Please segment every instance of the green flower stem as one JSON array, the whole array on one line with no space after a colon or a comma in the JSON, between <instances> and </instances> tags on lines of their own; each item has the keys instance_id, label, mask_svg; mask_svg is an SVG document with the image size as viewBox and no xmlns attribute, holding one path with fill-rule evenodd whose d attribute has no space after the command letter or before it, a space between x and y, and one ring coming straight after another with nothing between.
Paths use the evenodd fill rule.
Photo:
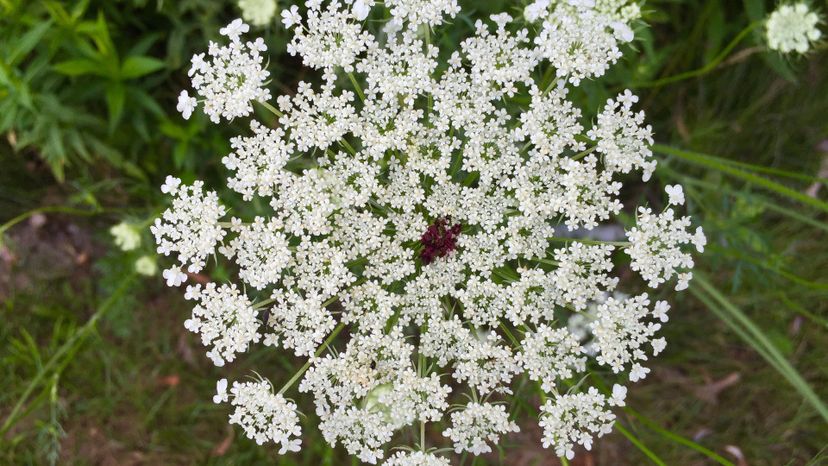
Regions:
<instances>
[{"instance_id":1,"label":"green flower stem","mask_svg":"<svg viewBox=\"0 0 828 466\"><path fill-rule=\"evenodd\" d=\"M0 235L3 234L13 226L39 213L58 213L81 216L92 216L104 213L104 210L85 210L62 206L44 206L27 211L11 219L0 226Z\"/></svg>"},{"instance_id":2,"label":"green flower stem","mask_svg":"<svg viewBox=\"0 0 828 466\"><path fill-rule=\"evenodd\" d=\"M579 242L584 244L595 245L612 245L616 246L627 247L631 245L631 242L623 241L606 241L578 238L553 237L549 238L550 241L571 242Z\"/></svg>"},{"instance_id":3,"label":"green flower stem","mask_svg":"<svg viewBox=\"0 0 828 466\"><path fill-rule=\"evenodd\" d=\"M350 144L347 140L343 139L339 141L342 146L352 155L356 155L356 151Z\"/></svg>"},{"instance_id":4,"label":"green flower stem","mask_svg":"<svg viewBox=\"0 0 828 466\"><path fill-rule=\"evenodd\" d=\"M293 375L279 391L277 395L282 395L298 381L309 368L312 362L313 358L309 358L307 362L300 368L298 372ZM319 357L328 347L343 329L346 325L344 322L340 322L333 331L314 354L314 358Z\"/></svg>"},{"instance_id":5,"label":"green flower stem","mask_svg":"<svg viewBox=\"0 0 828 466\"><path fill-rule=\"evenodd\" d=\"M424 421L420 421L420 447L421 451L425 452L426 451L425 442L425 423Z\"/></svg>"},{"instance_id":6,"label":"green flower stem","mask_svg":"<svg viewBox=\"0 0 828 466\"><path fill-rule=\"evenodd\" d=\"M505 324L501 321L500 323L499 321L499 326L507 336L507 337L510 341L515 347L515 349L519 348L521 347L520 343L514 335Z\"/></svg>"},{"instance_id":7,"label":"green flower stem","mask_svg":"<svg viewBox=\"0 0 828 466\"><path fill-rule=\"evenodd\" d=\"M676 82L696 77L702 76L716 69L727 57L734 48L741 42L757 27L763 24L763 21L758 21L750 24L736 35L732 41L712 60L702 67L698 69L659 79L652 81L634 84L632 87L638 88L659 87Z\"/></svg>"},{"instance_id":8,"label":"green flower stem","mask_svg":"<svg viewBox=\"0 0 828 466\"><path fill-rule=\"evenodd\" d=\"M364 93L359 84L356 78L352 72L348 72L347 75L351 82L358 96L362 102L365 102L366 98Z\"/></svg>"},{"instance_id":9,"label":"green flower stem","mask_svg":"<svg viewBox=\"0 0 828 466\"><path fill-rule=\"evenodd\" d=\"M282 112L268 102L266 101L257 101L268 110L278 117L283 117L284 115Z\"/></svg>"}]
</instances>

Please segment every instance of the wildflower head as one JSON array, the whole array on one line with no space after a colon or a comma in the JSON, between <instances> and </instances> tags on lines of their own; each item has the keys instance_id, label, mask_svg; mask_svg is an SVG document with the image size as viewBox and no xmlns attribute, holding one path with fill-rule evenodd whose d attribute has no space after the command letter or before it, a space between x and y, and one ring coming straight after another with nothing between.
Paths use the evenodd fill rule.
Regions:
<instances>
[{"instance_id":1,"label":"wildflower head","mask_svg":"<svg viewBox=\"0 0 828 466\"><path fill-rule=\"evenodd\" d=\"M810 9L805 2L782 4L768 17L766 24L766 34L769 48L784 53L796 52L802 54L806 53L811 47L814 42L820 39L821 33L818 27L820 20L819 15Z\"/></svg>"},{"instance_id":2,"label":"wildflower head","mask_svg":"<svg viewBox=\"0 0 828 466\"><path fill-rule=\"evenodd\" d=\"M672 280L685 287L693 264L689 249L703 250L703 232L689 233L691 220L673 212L683 204L683 189L670 186L668 207L660 215L643 208L625 242L603 243L590 232L604 223L620 227L622 181L638 174L645 182L654 171L651 129L630 90L609 99L599 108L579 108L569 92L584 80L600 78L620 57L622 45L635 38L630 24L640 14L635 2L622 0L534 1L519 20L505 13L482 19L446 60L430 39L431 30L449 24L459 11L457 0L312 0L282 11L282 21L293 35L286 50L322 75L317 85L306 81L265 107L275 114L278 125L252 121L222 160L229 172L227 184L248 207L233 209L240 217L226 218L230 205L198 181L188 186L171 176L162 187L174 204L152 227L159 253L175 257L179 263L163 273L170 285L181 285L190 274L203 274L215 252L234 263L235 282L188 286L187 297L197 301L186 327L199 336L216 366L233 361L259 342L309 360L275 396L268 384L220 386L216 399L237 407L231 419L256 440L282 443L282 452L299 448L293 437L294 407L281 396L296 381L300 392L311 393L324 439L372 465L386 458L389 443L407 426L451 422L442 435L455 451L483 455L517 429L505 406L492 402L492 393L508 402L516 376L535 380L548 395L540 420L545 444L570 457L576 442L585 446L611 429L623 385L608 395L578 383L592 367L607 366L624 384L645 378L647 358L664 350L665 341L656 335L666 318L666 303L652 304L647 294L617 299L616 254L630 255L633 269L654 288ZM247 25L237 20L221 31L231 42L193 58L192 83L212 121L250 115L253 101L269 99L259 42L242 42ZM449 460L423 449L416 453L396 452L387 465L445 465ZM564 323L582 313L590 316L577 336ZM186 93L179 104L185 115L197 104ZM458 410L448 407L467 399Z\"/></svg>"}]
</instances>

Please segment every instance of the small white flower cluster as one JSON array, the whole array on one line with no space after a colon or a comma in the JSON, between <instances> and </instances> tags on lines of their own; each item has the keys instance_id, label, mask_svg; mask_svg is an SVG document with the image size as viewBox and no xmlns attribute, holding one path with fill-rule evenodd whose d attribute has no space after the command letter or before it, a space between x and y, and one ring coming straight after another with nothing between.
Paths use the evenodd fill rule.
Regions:
<instances>
[{"instance_id":1,"label":"small white flower cluster","mask_svg":"<svg viewBox=\"0 0 828 466\"><path fill-rule=\"evenodd\" d=\"M668 207L660 214L654 214L650 208L639 206L636 225L626 233L631 245L625 250L632 259L631 268L640 273L653 289L677 275L677 283L675 289L679 291L686 289L692 277L693 260L691 255L685 251L684 245L692 244L698 252L703 252L707 241L701 227L697 227L692 235L688 230L692 222L688 216L677 218L673 208ZM668 186L667 190L671 204L682 204L685 198L680 186Z\"/></svg>"},{"instance_id":2,"label":"small white flower cluster","mask_svg":"<svg viewBox=\"0 0 828 466\"><path fill-rule=\"evenodd\" d=\"M213 253L215 246L225 237L225 232L219 224L219 220L226 214L225 208L219 204L218 195L212 191L204 193L202 181L196 181L192 186L181 186L181 180L168 176L161 192L175 196L172 207L164 212L161 218L156 220L150 229L155 238L158 253L168 256L174 252L181 266L170 269L170 276L176 276L177 280L172 283L168 282L169 286L178 286L187 278L182 276L181 267L188 265L187 270L192 273L199 273L206 264L206 258Z\"/></svg>"},{"instance_id":3,"label":"small white flower cluster","mask_svg":"<svg viewBox=\"0 0 828 466\"><path fill-rule=\"evenodd\" d=\"M204 111L214 123L219 123L222 117L229 120L249 115L252 111L251 101L268 101L271 96L270 91L264 86L270 73L263 68L263 59L261 52L268 50L261 37L252 42L241 42L241 34L249 31L248 25L238 19L219 31L231 41L225 47L211 41L208 53L209 59L205 60L205 53L194 55L191 61L191 67L188 73L193 87L204 100ZM187 120L197 105L196 99L189 96L185 90L179 96L178 109Z\"/></svg>"},{"instance_id":4,"label":"small white flower cluster","mask_svg":"<svg viewBox=\"0 0 828 466\"><path fill-rule=\"evenodd\" d=\"M152 228L161 254L177 254L178 264L163 273L173 287L206 268L206 259L218 252L232 262L242 286L212 284L187 288L187 297L200 301L186 327L200 335L216 365L229 362L257 341L307 359L307 364L287 384L313 396L321 433L330 445L340 445L363 462L393 465L446 465L448 460L423 451L388 455L388 444L401 430L451 420L444 433L459 453L483 454L517 428L504 405L486 402L492 395L508 400L520 375L537 382L550 401L543 408L544 445L571 457L574 444L590 446L592 436L608 432L614 418L608 407L622 404L624 387L617 386L610 398L577 383L593 367L606 366L624 382L645 378L647 357L664 349L665 341L655 335L666 318L667 303L659 301L651 312L648 294L621 299L615 269L629 262L653 288L678 276L679 288L685 287L693 264L688 245L703 250L704 234L689 234L690 218L676 216L685 196L679 185L667 187L668 207L658 216L643 206L626 242L614 245L582 236L620 213L622 181L637 172L646 180L653 173L652 133L629 90L607 101L603 109L584 110L576 105L581 80L600 77L620 56L621 44L632 40L632 22L641 14L635 2L620 0L537 0L525 10L526 21L501 14L476 22L474 31L444 62L430 37L460 11L455 0L384 1L311 0L282 12L282 23L293 31L288 50L323 75L320 83L299 82L297 91L265 106L277 116L278 128L251 121L249 135L234 138L223 163L230 171L228 185L249 207L234 208L232 219L213 193L170 177L161 190L173 196L173 205ZM196 57L194 79L210 116L231 118L249 114L252 101L265 99L259 42L242 42L243 23L234 22L222 32L232 39L228 47L211 46L212 64ZM262 383L242 402L247 425L276 419L277 433L291 431L273 409L294 410ZM558 225L579 231L562 238ZM474 399L450 410L450 401ZM288 438L265 432L258 439ZM249 421L256 408L267 414ZM391 18L378 28L374 18Z\"/></svg>"},{"instance_id":5,"label":"small white flower cluster","mask_svg":"<svg viewBox=\"0 0 828 466\"><path fill-rule=\"evenodd\" d=\"M140 231L134 226L126 222L122 222L110 228L109 232L113 237L116 245L123 251L129 251L137 249L141 243Z\"/></svg>"},{"instance_id":6,"label":"small white flower cluster","mask_svg":"<svg viewBox=\"0 0 828 466\"><path fill-rule=\"evenodd\" d=\"M821 32L818 27L821 21L819 15L815 12L810 10L805 2L797 3L783 3L769 16L766 22L766 35L769 48L784 53L796 52L802 54L806 53L811 47L813 43L821 38Z\"/></svg>"},{"instance_id":7,"label":"small white flower cluster","mask_svg":"<svg viewBox=\"0 0 828 466\"><path fill-rule=\"evenodd\" d=\"M445 457L439 457L429 453L425 453L421 451L414 452L397 452L386 460L383 464L383 466L450 466L450 462Z\"/></svg>"},{"instance_id":8,"label":"small white flower cluster","mask_svg":"<svg viewBox=\"0 0 828 466\"><path fill-rule=\"evenodd\" d=\"M455 453L468 452L475 455L492 452L490 444L497 444L501 436L510 432L518 432L519 428L515 423L509 420L509 416L504 406L485 403L470 402L460 411L452 413L451 418L452 426L444 431L443 435L451 439L454 443Z\"/></svg>"},{"instance_id":9,"label":"small white flower cluster","mask_svg":"<svg viewBox=\"0 0 828 466\"><path fill-rule=\"evenodd\" d=\"M585 449L590 450L595 436L600 437L611 432L616 417L606 406L624 406L624 400L626 396L626 388L615 384L613 388L613 394L609 398L602 394L594 387L590 387L586 393L567 394L550 399L541 407L540 424L543 430L542 442L544 447L553 446L557 455L569 459L574 459L574 452L573 448L575 444L582 445Z\"/></svg>"},{"instance_id":10,"label":"small white flower cluster","mask_svg":"<svg viewBox=\"0 0 828 466\"><path fill-rule=\"evenodd\" d=\"M272 21L278 8L277 0L238 0L238 6L240 9L244 20L255 26L266 26Z\"/></svg>"},{"instance_id":11,"label":"small white flower cluster","mask_svg":"<svg viewBox=\"0 0 828 466\"><path fill-rule=\"evenodd\" d=\"M517 357L531 380L540 381L542 389L547 392L554 391L558 381L569 379L573 376L573 372L580 373L585 371L587 359L584 355L586 351L582 348L578 339L566 328L554 329L542 323L535 332L526 334L525 338L521 343L522 351Z\"/></svg>"},{"instance_id":12,"label":"small white flower cluster","mask_svg":"<svg viewBox=\"0 0 828 466\"><path fill-rule=\"evenodd\" d=\"M570 0L564 1L536 0L525 8L524 16L528 22L541 22L541 31L535 39L540 56L548 60L556 68L558 77L567 77L572 84L578 85L582 79L600 77L622 56L619 45L633 41L634 33L629 24L632 20L637 19L636 9L624 8L630 3L624 2L603 1L596 5L595 0Z\"/></svg>"},{"instance_id":13,"label":"small white flower cluster","mask_svg":"<svg viewBox=\"0 0 828 466\"><path fill-rule=\"evenodd\" d=\"M212 400L216 403L229 401L236 410L230 415L229 422L240 426L244 431L246 436L261 445L267 442L271 442L282 445L278 454L284 454L289 451L299 451L301 443L301 429L295 403L287 400L280 394L274 394L271 384L267 381L263 380L252 382L233 382L229 395L226 391L228 383L226 379L222 379L217 382L217 393Z\"/></svg>"},{"instance_id":14,"label":"small white flower cluster","mask_svg":"<svg viewBox=\"0 0 828 466\"><path fill-rule=\"evenodd\" d=\"M414 348L405 342L401 333L397 331L389 334L373 333L355 335L344 351L336 357L328 356L317 359L300 384L299 391L313 393L316 401L316 411L321 420L319 427L327 441L333 445L341 442L348 452L373 465L383 456L382 446L389 441L396 431L415 422L437 422L448 408L447 398L452 388L441 384L438 375L421 376L412 369L409 358Z\"/></svg>"},{"instance_id":15,"label":"small white flower cluster","mask_svg":"<svg viewBox=\"0 0 828 466\"><path fill-rule=\"evenodd\" d=\"M184 321L185 328L200 335L203 346L213 346L206 354L216 366L222 366L227 362L232 362L235 358L236 353L246 352L250 344L259 342L261 335L259 331L260 323L248 298L238 290L235 285L223 285L218 287L213 283L209 283L202 289L201 285L188 286L185 298L199 301L199 305L194 307L191 318Z\"/></svg>"},{"instance_id":16,"label":"small white flower cluster","mask_svg":"<svg viewBox=\"0 0 828 466\"><path fill-rule=\"evenodd\" d=\"M652 346L654 357L666 347L666 341L662 338L653 338L655 333L661 328L661 323L643 320L648 317L664 322L668 321L667 312L670 306L664 301L656 302L653 312L649 311L650 300L645 293L637 296L620 300L610 296L603 304L598 306L595 318L591 325L598 354L596 358L599 363L610 366L615 373L619 373L631 364L629 379L633 382L644 379L650 371L638 362L648 360L643 348L646 343Z\"/></svg>"}]
</instances>

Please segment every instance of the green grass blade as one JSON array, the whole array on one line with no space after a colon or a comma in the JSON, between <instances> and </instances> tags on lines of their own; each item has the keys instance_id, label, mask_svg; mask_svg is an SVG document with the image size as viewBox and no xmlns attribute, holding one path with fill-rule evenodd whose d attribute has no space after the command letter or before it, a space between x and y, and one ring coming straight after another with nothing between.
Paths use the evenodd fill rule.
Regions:
<instances>
[{"instance_id":1,"label":"green grass blade","mask_svg":"<svg viewBox=\"0 0 828 466\"><path fill-rule=\"evenodd\" d=\"M720 161L715 157L704 154L683 150L660 144L654 144L652 149L657 152L676 157L693 164L716 170L760 187L764 188L791 199L819 209L828 212L828 203L818 199L811 197L773 181L738 168L726 163Z\"/></svg>"},{"instance_id":2,"label":"green grass blade","mask_svg":"<svg viewBox=\"0 0 828 466\"><path fill-rule=\"evenodd\" d=\"M759 203L764 207L777 213L822 230L828 232L828 223L823 222L816 219L811 216L803 214L793 209L776 204L764 196L754 192L747 192L730 188L726 185L719 185L682 174L663 165L658 168L659 173L677 181L686 186L694 186L707 190L724 192L736 197Z\"/></svg>"},{"instance_id":3,"label":"green grass blade","mask_svg":"<svg viewBox=\"0 0 828 466\"><path fill-rule=\"evenodd\" d=\"M696 272L691 288L691 292L702 300L715 314L726 317L724 321L730 326L773 366L776 370L780 372L808 403L810 403L823 419L828 423L828 408L803 378L755 323L751 320L736 306L732 303L721 293L700 273ZM704 299L702 291L708 294L716 304L709 299Z\"/></svg>"},{"instance_id":4,"label":"green grass blade","mask_svg":"<svg viewBox=\"0 0 828 466\"><path fill-rule=\"evenodd\" d=\"M726 466L735 466L734 464L718 454L693 441L660 426L651 420L637 412L631 408L628 407L624 410L643 424L649 429L655 432L669 440L676 443L687 447L698 452L721 465Z\"/></svg>"},{"instance_id":5,"label":"green grass blade","mask_svg":"<svg viewBox=\"0 0 828 466\"><path fill-rule=\"evenodd\" d=\"M128 275L114 292L98 309L82 327L78 329L76 333L59 348L55 352L51 357L39 370L35 376L29 383L21 396L0 428L0 436L5 435L19 418L20 411L36 388L54 367L64 365L66 361L61 360L67 355L71 358L77 348L83 341L95 328L98 321L106 314L129 287L135 275Z\"/></svg>"},{"instance_id":6,"label":"green grass blade","mask_svg":"<svg viewBox=\"0 0 828 466\"><path fill-rule=\"evenodd\" d=\"M614 428L623 435L646 456L655 464L661 466L666 466L666 464L653 452L628 430L622 426L620 422L616 421L614 425Z\"/></svg>"}]
</instances>

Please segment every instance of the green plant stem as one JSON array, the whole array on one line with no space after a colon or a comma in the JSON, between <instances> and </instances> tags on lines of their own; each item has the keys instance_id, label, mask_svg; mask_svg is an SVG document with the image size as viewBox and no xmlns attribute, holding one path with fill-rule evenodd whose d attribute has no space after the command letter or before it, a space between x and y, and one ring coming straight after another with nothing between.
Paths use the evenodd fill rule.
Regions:
<instances>
[{"instance_id":1,"label":"green plant stem","mask_svg":"<svg viewBox=\"0 0 828 466\"><path fill-rule=\"evenodd\" d=\"M426 451L425 440L425 423L424 421L420 421L420 447L421 451L425 452Z\"/></svg>"},{"instance_id":2,"label":"green plant stem","mask_svg":"<svg viewBox=\"0 0 828 466\"><path fill-rule=\"evenodd\" d=\"M696 77L702 76L716 69L727 57L733 49L751 33L754 29L762 24L761 20L750 24L736 35L732 41L712 60L702 67L698 69L663 78L648 82L634 84L633 87L640 88L655 87L659 87L676 82Z\"/></svg>"},{"instance_id":3,"label":"green plant stem","mask_svg":"<svg viewBox=\"0 0 828 466\"><path fill-rule=\"evenodd\" d=\"M631 243L626 241L605 241L582 238L552 237L548 239L551 241L570 242L579 242L584 244L595 245L610 245L626 247L631 245Z\"/></svg>"},{"instance_id":4,"label":"green plant stem","mask_svg":"<svg viewBox=\"0 0 828 466\"><path fill-rule=\"evenodd\" d=\"M515 348L516 349L521 347L520 343L513 334L503 322L502 321L498 323L500 327L507 336L507 337L514 346Z\"/></svg>"},{"instance_id":5,"label":"green plant stem","mask_svg":"<svg viewBox=\"0 0 828 466\"><path fill-rule=\"evenodd\" d=\"M719 158L704 154L683 150L662 144L653 144L653 151L676 157L693 164L716 170L747 182L764 188L802 203L819 209L828 212L828 203L812 197L765 178L737 168L717 160Z\"/></svg>"},{"instance_id":6,"label":"green plant stem","mask_svg":"<svg viewBox=\"0 0 828 466\"><path fill-rule=\"evenodd\" d=\"M284 114L279 110L268 102L266 101L257 101L264 107L275 115L280 118L284 116Z\"/></svg>"},{"instance_id":7,"label":"green plant stem","mask_svg":"<svg viewBox=\"0 0 828 466\"><path fill-rule=\"evenodd\" d=\"M343 139L339 141L342 146L345 147L348 152L352 155L356 155L356 151L350 144L347 140Z\"/></svg>"},{"instance_id":8,"label":"green plant stem","mask_svg":"<svg viewBox=\"0 0 828 466\"><path fill-rule=\"evenodd\" d=\"M81 216L93 216L105 212L101 210L85 210L62 206L44 206L42 207L36 208L23 213L11 219L0 226L0 235L4 234L7 231L13 226L39 213L60 213Z\"/></svg>"},{"instance_id":9,"label":"green plant stem","mask_svg":"<svg viewBox=\"0 0 828 466\"><path fill-rule=\"evenodd\" d=\"M278 392L279 395L283 395L291 386L295 384L298 380L309 368L312 363L313 358L309 358L307 362L300 368L298 372L293 375ZM314 358L319 357L328 347L337 336L344 328L347 325L343 322L340 322L328 337L317 350L314 354Z\"/></svg>"},{"instance_id":10,"label":"green plant stem","mask_svg":"<svg viewBox=\"0 0 828 466\"><path fill-rule=\"evenodd\" d=\"M352 84L353 85L358 96L362 102L365 102L365 95L360 86L356 78L352 72L348 72L347 75Z\"/></svg>"},{"instance_id":11,"label":"green plant stem","mask_svg":"<svg viewBox=\"0 0 828 466\"><path fill-rule=\"evenodd\" d=\"M93 331L98 321L111 309L113 305L128 288L136 274L130 274L123 280L113 294L108 297L105 301L83 326L68 339L51 357L46 364L42 366L35 376L30 382L0 428L0 437L4 436L17 420L18 414L35 389L54 366L57 365L65 354L70 352L85 339L87 335Z\"/></svg>"}]
</instances>

